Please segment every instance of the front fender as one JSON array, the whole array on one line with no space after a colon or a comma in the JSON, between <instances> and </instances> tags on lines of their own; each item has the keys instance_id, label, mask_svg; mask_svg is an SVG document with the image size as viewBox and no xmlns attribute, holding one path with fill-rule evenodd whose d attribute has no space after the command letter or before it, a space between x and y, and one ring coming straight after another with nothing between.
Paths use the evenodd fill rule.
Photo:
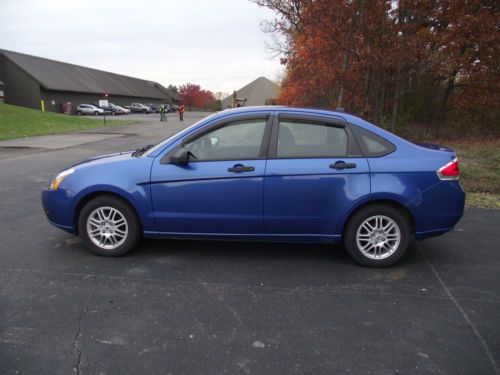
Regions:
<instances>
[{"instance_id":1,"label":"front fender","mask_svg":"<svg viewBox=\"0 0 500 375\"><path fill-rule=\"evenodd\" d=\"M85 202L88 197L104 194L110 194L118 196L127 202L133 207L137 214L143 230L146 231L157 231L153 213L149 190L149 184L145 185L136 185L136 188L132 190L125 190L117 186L105 184L100 184L98 185L94 185L82 190L76 195L75 195L70 208L74 225L76 225L77 211L83 202Z\"/></svg>"},{"instance_id":2,"label":"front fender","mask_svg":"<svg viewBox=\"0 0 500 375\"><path fill-rule=\"evenodd\" d=\"M141 158L133 158L128 154L122 154L109 157L96 159L76 166L74 173L65 178L60 185L61 189L66 190L69 208L65 214L64 221L72 223L64 225L75 225L77 211L88 197L106 193L117 195L129 203L135 210L141 223L143 230L156 230L152 209L150 186L150 178L152 159L147 157Z\"/></svg>"}]
</instances>

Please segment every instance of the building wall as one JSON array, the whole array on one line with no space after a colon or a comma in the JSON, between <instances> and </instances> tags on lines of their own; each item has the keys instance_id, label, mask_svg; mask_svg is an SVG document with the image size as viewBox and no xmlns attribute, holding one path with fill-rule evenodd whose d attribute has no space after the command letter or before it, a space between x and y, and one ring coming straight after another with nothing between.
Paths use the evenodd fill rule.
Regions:
<instances>
[{"instance_id":1,"label":"building wall","mask_svg":"<svg viewBox=\"0 0 500 375\"><path fill-rule=\"evenodd\" d=\"M0 83L1 81L0 86L0 102L3 103L4 101L4 93L5 89L3 84L3 56L0 52Z\"/></svg>"},{"instance_id":2,"label":"building wall","mask_svg":"<svg viewBox=\"0 0 500 375\"><path fill-rule=\"evenodd\" d=\"M3 81L3 75L4 77L3 70L3 61L4 57L2 53L0 51L0 81L4 82Z\"/></svg>"},{"instance_id":3,"label":"building wall","mask_svg":"<svg viewBox=\"0 0 500 375\"><path fill-rule=\"evenodd\" d=\"M117 105L124 106L128 106L136 102L142 103L169 104L168 99L156 99L136 97L116 96L111 95L107 98L99 94L75 93L76 92L56 91L41 89L41 98L45 103L45 111L61 112L61 104L64 102L71 102L72 108L72 113L76 113L76 109L79 104L92 104L105 99Z\"/></svg>"},{"instance_id":4,"label":"building wall","mask_svg":"<svg viewBox=\"0 0 500 375\"><path fill-rule=\"evenodd\" d=\"M61 113L61 104L64 102L71 102L72 107L72 111L74 114L75 109L78 104L91 104L99 100L99 95L85 94L66 92L52 91L41 89L41 98L44 102L46 112L47 111Z\"/></svg>"},{"instance_id":5,"label":"building wall","mask_svg":"<svg viewBox=\"0 0 500 375\"><path fill-rule=\"evenodd\" d=\"M1 80L4 82L4 87L5 103L27 107L36 109L40 109L40 85L16 65L7 58L2 56L3 61L2 65L3 76Z\"/></svg>"}]
</instances>

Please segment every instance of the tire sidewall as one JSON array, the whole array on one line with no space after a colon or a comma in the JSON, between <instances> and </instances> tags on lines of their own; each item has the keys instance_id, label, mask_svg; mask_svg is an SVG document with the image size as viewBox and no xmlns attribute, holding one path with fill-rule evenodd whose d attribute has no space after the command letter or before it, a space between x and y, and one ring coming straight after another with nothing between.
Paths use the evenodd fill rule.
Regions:
<instances>
[{"instance_id":1,"label":"tire sidewall","mask_svg":"<svg viewBox=\"0 0 500 375\"><path fill-rule=\"evenodd\" d=\"M78 227L79 235L87 247L95 254L102 256L121 256L131 251L137 244L141 237L140 223L134 210L123 200L113 196L101 196L93 199L86 204L85 205L80 212L78 218ZM115 208L120 211L123 215L127 222L128 230L128 234L126 239L123 244L114 249L102 249L93 243L87 232L87 220L89 215L96 209L103 206Z\"/></svg>"},{"instance_id":2,"label":"tire sidewall","mask_svg":"<svg viewBox=\"0 0 500 375\"><path fill-rule=\"evenodd\" d=\"M354 214L348 222L344 236L344 242L346 249L352 258L361 265L372 267L387 267L392 265L401 259L406 252L410 241L411 234L409 222L400 211L393 207L385 205L373 205L362 209ZM394 220L399 227L401 237L399 245L396 251L387 258L378 260L367 257L359 250L356 239L356 234L359 227L366 219L376 215L384 215Z\"/></svg>"}]
</instances>

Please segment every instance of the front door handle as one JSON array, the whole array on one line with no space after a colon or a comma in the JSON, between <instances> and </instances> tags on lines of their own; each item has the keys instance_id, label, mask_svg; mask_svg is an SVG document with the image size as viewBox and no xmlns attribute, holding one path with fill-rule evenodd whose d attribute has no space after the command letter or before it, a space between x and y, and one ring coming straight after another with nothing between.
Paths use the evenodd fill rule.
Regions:
<instances>
[{"instance_id":1,"label":"front door handle","mask_svg":"<svg viewBox=\"0 0 500 375\"><path fill-rule=\"evenodd\" d=\"M356 164L354 163L346 163L343 161L338 161L335 163L330 165L329 167L333 169L349 169L356 168Z\"/></svg>"},{"instance_id":2,"label":"front door handle","mask_svg":"<svg viewBox=\"0 0 500 375\"><path fill-rule=\"evenodd\" d=\"M228 172L240 173L243 172L251 172L255 170L255 168L251 166L245 166L241 164L237 164L230 168L228 168Z\"/></svg>"}]
</instances>

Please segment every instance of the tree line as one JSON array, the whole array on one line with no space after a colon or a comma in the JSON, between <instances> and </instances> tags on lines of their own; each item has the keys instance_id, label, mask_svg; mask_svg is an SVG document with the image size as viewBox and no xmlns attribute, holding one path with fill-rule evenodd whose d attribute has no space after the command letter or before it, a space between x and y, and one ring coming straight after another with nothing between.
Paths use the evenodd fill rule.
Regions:
<instances>
[{"instance_id":1,"label":"tree line","mask_svg":"<svg viewBox=\"0 0 500 375\"><path fill-rule=\"evenodd\" d=\"M393 130L401 124L422 123L443 126L455 123L481 124L498 130L500 115L500 21L499 2L493 0L251 0L259 5L272 9L276 14L276 18L265 23L265 31L279 34L274 47L286 69L279 101L283 104L335 108L341 108L375 122L385 124Z\"/></svg>"}]
</instances>

